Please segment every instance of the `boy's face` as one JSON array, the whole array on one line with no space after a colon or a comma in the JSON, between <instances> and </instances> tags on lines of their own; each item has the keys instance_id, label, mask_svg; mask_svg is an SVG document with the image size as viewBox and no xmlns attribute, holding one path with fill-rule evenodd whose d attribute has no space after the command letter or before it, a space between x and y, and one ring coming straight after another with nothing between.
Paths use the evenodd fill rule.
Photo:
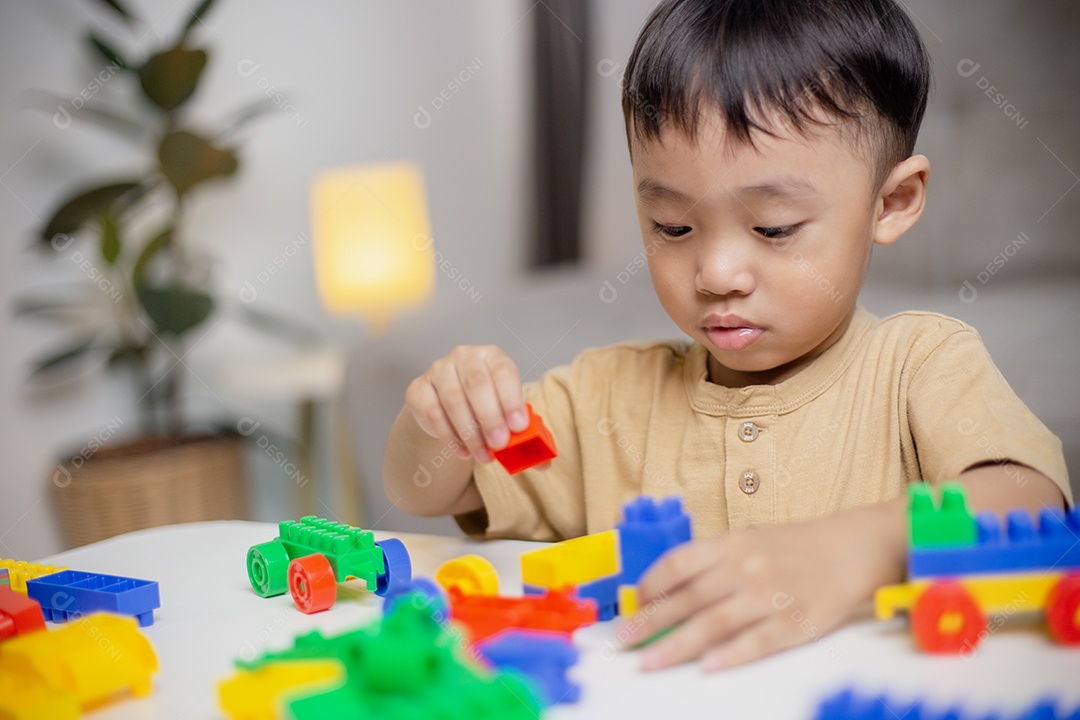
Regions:
<instances>
[{"instance_id":1,"label":"boy's face","mask_svg":"<svg viewBox=\"0 0 1080 720\"><path fill-rule=\"evenodd\" d=\"M683 331L710 351L709 378L731 387L776 383L795 374L840 337L850 321L869 262L874 236L875 201L870 167L836 128L817 128L811 138L776 130L779 137L755 136L756 147L727 142L718 113L702 123L693 142L677 130L665 128L659 140L641 144L635 137L631 151L637 210L653 285L665 310Z\"/></svg>"}]
</instances>

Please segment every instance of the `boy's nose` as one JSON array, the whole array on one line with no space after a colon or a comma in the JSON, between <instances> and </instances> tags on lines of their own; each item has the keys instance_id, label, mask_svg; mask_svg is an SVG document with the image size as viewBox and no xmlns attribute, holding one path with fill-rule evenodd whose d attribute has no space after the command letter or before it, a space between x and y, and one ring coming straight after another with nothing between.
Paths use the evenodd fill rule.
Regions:
<instances>
[{"instance_id":1,"label":"boy's nose","mask_svg":"<svg viewBox=\"0 0 1080 720\"><path fill-rule=\"evenodd\" d=\"M747 295L756 288L756 280L747 260L729 248L723 249L716 248L705 251L699 259L696 280L696 288L699 294L721 296L732 294Z\"/></svg>"}]
</instances>

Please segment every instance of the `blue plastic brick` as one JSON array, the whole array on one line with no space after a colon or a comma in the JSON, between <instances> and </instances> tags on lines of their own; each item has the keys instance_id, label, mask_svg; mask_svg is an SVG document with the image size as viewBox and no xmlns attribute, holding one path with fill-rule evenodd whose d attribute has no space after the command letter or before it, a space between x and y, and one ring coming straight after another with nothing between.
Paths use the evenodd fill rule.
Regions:
<instances>
[{"instance_id":1,"label":"blue plastic brick","mask_svg":"<svg viewBox=\"0 0 1080 720\"><path fill-rule=\"evenodd\" d=\"M493 666L500 669L515 670L532 680L540 690L541 699L546 707L558 703L574 703L580 699L581 687L567 678L567 670L578 662L579 651L564 634L533 630L510 629L501 632L477 645L476 650Z\"/></svg>"},{"instance_id":2,"label":"blue plastic brick","mask_svg":"<svg viewBox=\"0 0 1080 720\"><path fill-rule=\"evenodd\" d=\"M1056 702L1044 700L1016 715L988 714L973 714L956 707L945 710L929 708L921 702L913 703L898 702L883 696L868 695L861 696L848 689L830 697L821 703L813 720L1080 720L1080 707L1058 711Z\"/></svg>"},{"instance_id":3,"label":"blue plastic brick","mask_svg":"<svg viewBox=\"0 0 1080 720\"><path fill-rule=\"evenodd\" d=\"M574 586L573 596L584 599L590 598L595 600L597 604L597 620L602 621L610 620L618 616L618 588L621 583L621 575L613 575L590 582ZM549 591L545 587L523 584L523 593L530 595L542 595Z\"/></svg>"},{"instance_id":4,"label":"blue plastic brick","mask_svg":"<svg viewBox=\"0 0 1080 720\"><path fill-rule=\"evenodd\" d=\"M65 622L73 617L101 611L136 617L141 628L153 625L153 610L160 607L158 582L153 581L69 570L27 580L27 595L39 603L47 620L59 623Z\"/></svg>"},{"instance_id":5,"label":"blue plastic brick","mask_svg":"<svg viewBox=\"0 0 1080 720\"><path fill-rule=\"evenodd\" d=\"M977 544L961 547L915 548L909 549L908 564L909 577L1006 572L1052 568L1060 570L1080 567L1080 509L1073 509L1068 514L1045 508L1040 512L1037 529L1029 514L1020 509L1008 513L1004 532L997 517L989 512L977 515Z\"/></svg>"},{"instance_id":6,"label":"blue plastic brick","mask_svg":"<svg viewBox=\"0 0 1080 720\"><path fill-rule=\"evenodd\" d=\"M411 578L409 583L391 590L383 598L383 614L389 614L398 602L411 602L430 611L435 620L442 624L450 620L450 607L444 591L434 580L424 577Z\"/></svg>"},{"instance_id":7,"label":"blue plastic brick","mask_svg":"<svg viewBox=\"0 0 1080 720\"><path fill-rule=\"evenodd\" d=\"M623 506L623 520L616 526L619 531L623 584L636 584L649 566L670 549L691 539L691 519L683 510L681 500L674 495L660 500L648 497L639 497Z\"/></svg>"}]
</instances>

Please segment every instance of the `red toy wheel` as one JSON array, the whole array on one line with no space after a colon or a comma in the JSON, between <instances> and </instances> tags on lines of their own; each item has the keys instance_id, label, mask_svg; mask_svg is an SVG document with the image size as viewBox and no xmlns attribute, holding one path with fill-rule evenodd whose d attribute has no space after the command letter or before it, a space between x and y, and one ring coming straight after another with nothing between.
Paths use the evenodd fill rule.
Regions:
<instances>
[{"instance_id":1,"label":"red toy wheel","mask_svg":"<svg viewBox=\"0 0 1080 720\"><path fill-rule=\"evenodd\" d=\"M324 555L317 553L295 559L289 564L288 586L297 608L302 612L311 614L331 608L336 600L336 579L332 568L328 560Z\"/></svg>"},{"instance_id":2,"label":"red toy wheel","mask_svg":"<svg viewBox=\"0 0 1080 720\"><path fill-rule=\"evenodd\" d=\"M1047 599L1046 608L1046 620L1051 633L1058 642L1071 645L1080 644L1080 574L1074 573L1065 576L1051 591Z\"/></svg>"},{"instance_id":3,"label":"red toy wheel","mask_svg":"<svg viewBox=\"0 0 1080 720\"><path fill-rule=\"evenodd\" d=\"M920 648L926 652L945 653L970 652L977 646L987 625L987 620L973 597L960 583L953 581L934 582L916 601L911 616L912 631Z\"/></svg>"}]
</instances>

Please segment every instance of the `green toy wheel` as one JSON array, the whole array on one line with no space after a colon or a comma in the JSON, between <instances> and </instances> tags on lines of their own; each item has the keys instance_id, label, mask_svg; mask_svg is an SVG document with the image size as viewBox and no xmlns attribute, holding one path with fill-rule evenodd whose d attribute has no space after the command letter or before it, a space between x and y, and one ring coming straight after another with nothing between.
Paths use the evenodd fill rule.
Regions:
<instances>
[{"instance_id":1,"label":"green toy wheel","mask_svg":"<svg viewBox=\"0 0 1080 720\"><path fill-rule=\"evenodd\" d=\"M285 548L280 542L272 541L252 546L249 550L247 556L247 568L249 579L254 590L260 597L271 597L283 594L288 590L288 571L290 559Z\"/></svg>"}]
</instances>

